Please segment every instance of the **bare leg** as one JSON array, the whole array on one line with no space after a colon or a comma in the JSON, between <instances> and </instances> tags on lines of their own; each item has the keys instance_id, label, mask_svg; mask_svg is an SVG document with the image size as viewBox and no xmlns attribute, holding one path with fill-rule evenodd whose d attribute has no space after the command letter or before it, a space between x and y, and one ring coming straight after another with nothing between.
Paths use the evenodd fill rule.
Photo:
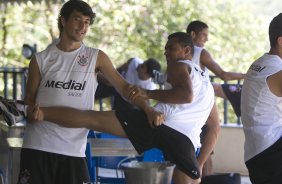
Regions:
<instances>
[{"instance_id":1,"label":"bare leg","mask_svg":"<svg viewBox=\"0 0 282 184\"><path fill-rule=\"evenodd\" d=\"M206 125L206 130L203 140L200 155L199 153L198 160L201 167L202 165L202 176L205 176L213 174L213 168L211 154L216 144L220 130L220 124L217 109L215 103L210 114L207 120Z\"/></svg>"},{"instance_id":2,"label":"bare leg","mask_svg":"<svg viewBox=\"0 0 282 184\"><path fill-rule=\"evenodd\" d=\"M200 178L196 180L194 180L181 171L176 168L174 169L173 178L173 182L176 184L198 184L202 181L201 180Z\"/></svg>"},{"instance_id":3,"label":"bare leg","mask_svg":"<svg viewBox=\"0 0 282 184\"><path fill-rule=\"evenodd\" d=\"M210 155L206 161L203 166L202 172L202 176L206 176L214 174L213 173L213 165L211 155Z\"/></svg>"},{"instance_id":4,"label":"bare leg","mask_svg":"<svg viewBox=\"0 0 282 184\"><path fill-rule=\"evenodd\" d=\"M117 136L126 137L126 135L123 129L115 115L115 111L100 111L84 110L80 110L72 108L64 107L41 107L38 110L42 112L45 121L46 120L66 127L77 128L82 128L82 127L98 131L112 134Z\"/></svg>"},{"instance_id":5,"label":"bare leg","mask_svg":"<svg viewBox=\"0 0 282 184\"><path fill-rule=\"evenodd\" d=\"M220 97L226 99L227 99L227 98L222 88L221 84L216 83L212 83L214 89L215 95L215 96Z\"/></svg>"}]
</instances>

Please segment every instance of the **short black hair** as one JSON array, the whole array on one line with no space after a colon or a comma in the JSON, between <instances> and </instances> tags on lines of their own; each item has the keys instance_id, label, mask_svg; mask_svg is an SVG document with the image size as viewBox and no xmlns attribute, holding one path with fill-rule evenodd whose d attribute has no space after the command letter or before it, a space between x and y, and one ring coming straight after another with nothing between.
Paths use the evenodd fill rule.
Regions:
<instances>
[{"instance_id":1,"label":"short black hair","mask_svg":"<svg viewBox=\"0 0 282 184\"><path fill-rule=\"evenodd\" d=\"M90 18L90 25L93 24L96 14L95 14L90 6L90 5L85 2L81 0L70 0L64 4L60 11L60 13L58 19L58 26L60 33L61 34L63 30L63 27L61 23L60 17L63 17L67 21L71 13L75 10L82 13L83 15L91 17Z\"/></svg>"},{"instance_id":2,"label":"short black hair","mask_svg":"<svg viewBox=\"0 0 282 184\"><path fill-rule=\"evenodd\" d=\"M177 32L173 33L168 36L168 40L171 39L176 38L178 43L184 47L189 46L191 49L191 53L193 56L194 50L194 46L191 36L184 32Z\"/></svg>"},{"instance_id":3,"label":"short black hair","mask_svg":"<svg viewBox=\"0 0 282 184\"><path fill-rule=\"evenodd\" d=\"M187 27L186 32L186 33L190 35L193 30L196 34L198 33L204 29L208 28L208 25L205 23L201 21L197 20L191 22L190 23Z\"/></svg>"},{"instance_id":4,"label":"short black hair","mask_svg":"<svg viewBox=\"0 0 282 184\"><path fill-rule=\"evenodd\" d=\"M147 73L153 78L155 74L154 70L155 71L156 71L160 72L161 68L161 66L157 60L153 58L151 58L147 59L145 62L144 60L144 64L145 64L147 69Z\"/></svg>"},{"instance_id":5,"label":"short black hair","mask_svg":"<svg viewBox=\"0 0 282 184\"><path fill-rule=\"evenodd\" d=\"M269 28L269 37L271 49L272 48L276 46L278 37L281 37L282 35L282 13L280 13L275 17L274 17L270 23Z\"/></svg>"}]
</instances>

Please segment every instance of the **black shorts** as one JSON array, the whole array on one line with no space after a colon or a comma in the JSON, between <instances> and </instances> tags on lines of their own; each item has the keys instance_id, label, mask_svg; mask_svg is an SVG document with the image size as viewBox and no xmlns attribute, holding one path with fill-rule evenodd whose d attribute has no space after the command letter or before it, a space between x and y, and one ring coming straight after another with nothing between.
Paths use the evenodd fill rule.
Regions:
<instances>
[{"instance_id":1,"label":"black shorts","mask_svg":"<svg viewBox=\"0 0 282 184\"><path fill-rule=\"evenodd\" d=\"M85 183L90 181L89 173L87 168L86 157L74 157L68 156L52 153L36 150L23 148L21 151L20 172L18 180L18 184L24 183L35 184L80 184Z\"/></svg>"},{"instance_id":2,"label":"black shorts","mask_svg":"<svg viewBox=\"0 0 282 184\"><path fill-rule=\"evenodd\" d=\"M241 111L240 107L241 103L241 93L242 85L238 84L222 84L222 88L225 94L225 95L230 102L237 117L240 117L241 115Z\"/></svg>"},{"instance_id":3,"label":"black shorts","mask_svg":"<svg viewBox=\"0 0 282 184\"><path fill-rule=\"evenodd\" d=\"M131 142L139 154L143 153L146 150L153 148L157 148L161 150L165 156L165 159L175 164L178 169L185 173L189 176L194 179L200 178L199 167L195 152L195 148L189 138L181 133L165 125L162 125L155 128L151 128L147 119L146 115L143 111L137 110L130 110L126 111L116 111L116 115L128 137Z\"/></svg>"},{"instance_id":4,"label":"black shorts","mask_svg":"<svg viewBox=\"0 0 282 184\"><path fill-rule=\"evenodd\" d=\"M271 146L246 162L246 165L248 169L251 182L257 184L278 184L282 183L282 138L281 138L277 141Z\"/></svg>"}]
</instances>

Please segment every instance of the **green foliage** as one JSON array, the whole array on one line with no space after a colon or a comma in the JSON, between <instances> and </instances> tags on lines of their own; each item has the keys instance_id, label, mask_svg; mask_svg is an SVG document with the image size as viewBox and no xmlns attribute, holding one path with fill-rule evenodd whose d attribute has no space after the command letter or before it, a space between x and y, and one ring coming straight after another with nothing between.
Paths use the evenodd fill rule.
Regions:
<instances>
[{"instance_id":1,"label":"green foliage","mask_svg":"<svg viewBox=\"0 0 282 184\"><path fill-rule=\"evenodd\" d=\"M92 34L87 38L87 43L98 46L100 48L106 51L117 65L124 63L129 58L135 56L145 59L151 57L153 57L161 61L164 61L164 47L168 35L173 32L178 31L184 31L187 23L186 17L190 17L193 7L190 2L185 0L179 1L165 0L167 1L143 1L139 0L131 1L116 1L112 3L109 1L99 1L93 4L93 6L97 12L97 18L93 26ZM180 8L182 7L188 7L186 8Z\"/></svg>"},{"instance_id":2,"label":"green foliage","mask_svg":"<svg viewBox=\"0 0 282 184\"><path fill-rule=\"evenodd\" d=\"M252 62L266 51L266 48L268 43L267 28L262 29L262 24L261 19L257 18L255 14L251 14L248 6L245 7L233 1L216 0L211 2L205 7L209 7L210 4L214 4L214 10L212 14L204 14L202 18L207 22L210 28L210 40L207 44L207 48L212 54L214 58L222 67L228 71L233 71L246 72L251 62ZM207 8L204 12L208 12Z\"/></svg>"},{"instance_id":3,"label":"green foliage","mask_svg":"<svg viewBox=\"0 0 282 184\"><path fill-rule=\"evenodd\" d=\"M119 66L130 58L135 56L145 59L151 57L158 59L162 64L164 70L165 68L164 47L168 35L176 31L185 31L189 22L198 19L208 23L210 32L209 41L206 47L218 63L227 71L234 71L245 72L252 61L268 50L268 40L266 23L263 15L258 16L252 12L249 6L238 1L226 0L188 0L105 0L87 0L96 12L97 16L95 21L91 28L85 41L87 45L101 49L107 53L115 65ZM43 0L39 3L33 3L26 1L27 3L0 4L1 11L0 18L0 67L7 66L27 66L29 62L21 55L21 51L23 43L37 44L39 51L45 48L52 40L58 36L57 25L57 16L61 4L52 4L47 0Z\"/></svg>"},{"instance_id":4,"label":"green foliage","mask_svg":"<svg viewBox=\"0 0 282 184\"><path fill-rule=\"evenodd\" d=\"M90 35L87 40L90 45L98 47L106 51L115 64L119 65L124 62L130 57L134 56L138 56L144 59L150 57L154 57L162 61L166 61L163 54L167 36L171 33L177 31L185 31L186 27L190 21L197 19L203 20L209 24L210 30L210 40L207 44L207 48L211 53L216 61L227 70L245 72L252 61L264 52L267 46L267 30L261 28L262 20L256 17L248 11L248 7L242 6L231 1L221 0L212 1L204 0L200 2L195 0L194 1L180 0L148 1L135 0L127 1L115 1L105 0L92 3L97 12L97 18ZM163 62L164 67L166 62Z\"/></svg>"},{"instance_id":5,"label":"green foliage","mask_svg":"<svg viewBox=\"0 0 282 184\"><path fill-rule=\"evenodd\" d=\"M241 6L232 1L220 0L213 1L203 0L201 2L194 0L189 1L185 0L127 0L118 1L106 0L88 0L89 4L93 7L97 14L96 19L85 41L88 45L99 48L105 51L113 61L114 65L119 65L125 62L130 57L137 56L144 59L153 57L163 62L165 67L164 48L168 34L177 31L185 31L187 25L191 20L199 19L207 22L210 28L210 40L207 44L207 48L212 54L215 59L219 63L227 70L240 71L244 72L252 61L265 51L267 42L267 30L261 28L262 21L256 18L254 14L250 14L247 7ZM6 42L2 41L0 46L1 56L0 58L2 66L13 65L21 66L29 63L21 55L21 47L23 43L38 44L38 50L44 49L58 34L56 26L59 7L56 3L50 9L44 1L32 4L29 0L28 3L17 4L17 3L2 5L2 9L6 9L6 13L0 15L1 19L6 18L6 22L1 24L0 37L3 41L3 28L7 29L7 35Z\"/></svg>"},{"instance_id":6,"label":"green foliage","mask_svg":"<svg viewBox=\"0 0 282 184\"><path fill-rule=\"evenodd\" d=\"M21 67L28 65L29 61L24 58L21 53L23 44L26 43L31 44L29 45L37 44L39 50L42 50L52 40L50 30L50 24L47 20L48 12L45 2L32 4L29 0L27 4L21 3L5 4L1 4L1 8L5 13L0 15L1 22L0 27L0 61L1 59L0 66Z\"/></svg>"}]
</instances>

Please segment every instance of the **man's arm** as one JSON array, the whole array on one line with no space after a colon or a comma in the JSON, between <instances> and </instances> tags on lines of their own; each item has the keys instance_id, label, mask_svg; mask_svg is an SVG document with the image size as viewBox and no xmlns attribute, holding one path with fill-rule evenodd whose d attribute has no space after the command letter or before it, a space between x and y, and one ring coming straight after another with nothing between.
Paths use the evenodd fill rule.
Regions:
<instances>
[{"instance_id":1,"label":"man's arm","mask_svg":"<svg viewBox=\"0 0 282 184\"><path fill-rule=\"evenodd\" d=\"M267 83L271 92L277 96L281 97L282 95L282 82L281 84L282 76L282 71L280 71L272 75L270 75L267 79Z\"/></svg>"},{"instance_id":2,"label":"man's arm","mask_svg":"<svg viewBox=\"0 0 282 184\"><path fill-rule=\"evenodd\" d=\"M41 77L38 65L36 59L35 55L31 60L29 66L28 73L28 77L27 82L26 91L24 99L25 104L27 105L31 105L31 106L35 104L36 102L36 97L38 89L41 79Z\"/></svg>"},{"instance_id":3,"label":"man's arm","mask_svg":"<svg viewBox=\"0 0 282 184\"><path fill-rule=\"evenodd\" d=\"M171 84L172 88L171 89L161 90L146 90L146 96L150 99L154 99L161 102L166 103L171 103L178 104L189 103L191 102L193 98L192 83L190 77L190 69L188 65L184 63L180 62L170 62L172 63L168 63L167 70L167 81Z\"/></svg>"},{"instance_id":4,"label":"man's arm","mask_svg":"<svg viewBox=\"0 0 282 184\"><path fill-rule=\"evenodd\" d=\"M204 164L213 150L217 141L218 136L220 131L220 127L217 109L216 105L214 104L207 121L206 123L207 127L207 130L205 135L204 138L198 159L199 164L201 169L202 169Z\"/></svg>"},{"instance_id":5,"label":"man's arm","mask_svg":"<svg viewBox=\"0 0 282 184\"><path fill-rule=\"evenodd\" d=\"M216 63L210 54L207 50L203 49L201 53L200 60L201 65L208 68L211 71L217 76L223 80L236 80L243 79L245 76L245 74L236 72L227 72L222 69L219 65L220 64Z\"/></svg>"},{"instance_id":6,"label":"man's arm","mask_svg":"<svg viewBox=\"0 0 282 184\"><path fill-rule=\"evenodd\" d=\"M106 80L125 98L128 99L130 92L128 89L130 88L130 84L124 79L114 67L112 63L108 57L103 51L99 51L96 67L96 74L97 72L101 72L101 73Z\"/></svg>"}]
</instances>

